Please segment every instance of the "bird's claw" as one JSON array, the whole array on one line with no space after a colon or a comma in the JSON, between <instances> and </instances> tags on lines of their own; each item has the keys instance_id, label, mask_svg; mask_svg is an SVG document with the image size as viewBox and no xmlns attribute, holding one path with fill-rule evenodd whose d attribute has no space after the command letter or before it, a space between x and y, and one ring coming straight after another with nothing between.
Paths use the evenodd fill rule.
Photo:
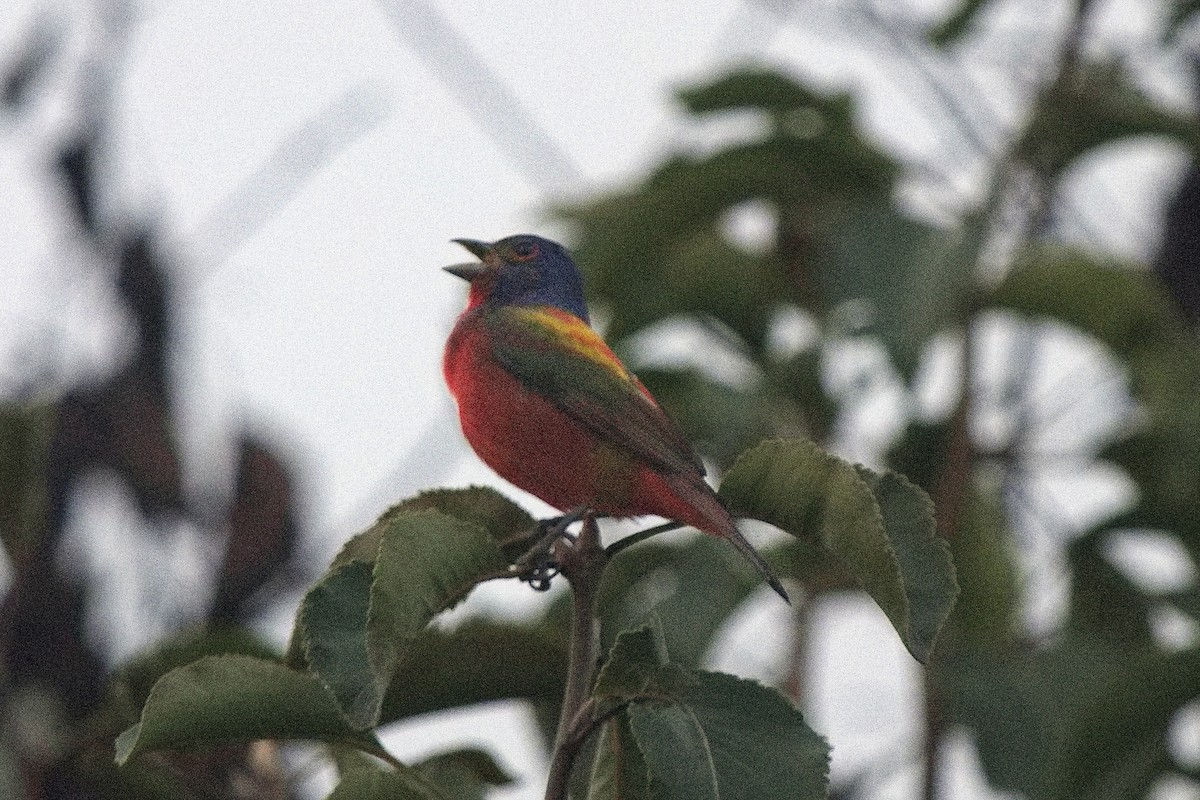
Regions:
<instances>
[{"instance_id":1,"label":"bird's claw","mask_svg":"<svg viewBox=\"0 0 1200 800\"><path fill-rule=\"evenodd\" d=\"M551 558L547 557L542 562L534 564L529 570L525 572L521 579L535 591L544 592L550 589L552 579L560 573L557 563Z\"/></svg>"},{"instance_id":2,"label":"bird's claw","mask_svg":"<svg viewBox=\"0 0 1200 800\"><path fill-rule=\"evenodd\" d=\"M539 521L537 525L538 537L533 545L513 565L513 571L519 574L521 579L537 591L547 591L550 587L551 581L560 571L554 552L555 545L560 541L565 540L573 544L577 537L566 530L569 526L583 517L588 512L584 506L561 516Z\"/></svg>"}]
</instances>

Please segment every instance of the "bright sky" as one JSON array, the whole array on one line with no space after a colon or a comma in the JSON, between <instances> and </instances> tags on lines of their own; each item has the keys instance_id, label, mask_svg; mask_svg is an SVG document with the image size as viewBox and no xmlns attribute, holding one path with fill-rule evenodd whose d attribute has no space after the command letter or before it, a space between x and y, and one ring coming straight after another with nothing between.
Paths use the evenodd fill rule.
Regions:
<instances>
[{"instance_id":1,"label":"bright sky","mask_svg":"<svg viewBox=\"0 0 1200 800\"><path fill-rule=\"evenodd\" d=\"M881 65L861 59L863 48L887 47L886 36L867 40L815 3L784 26L773 9L790 3L694 0L682 11L631 0L601 4L458 2L341 2L253 3L146 3L134 18L127 57L114 85L112 165L123 191L109 205L114 215L151 216L172 231L184 325L179 359L188 366L183 394L188 457L201 481L223 481L202 465L228 453L233 427L246 423L286 442L302 466L309 524L328 554L390 503L426 486L494 480L462 443L440 375L441 345L463 300L463 285L437 268L464 258L452 237L495 238L522 231L564 235L546 220L547 205L637 178L663 154L737 135L747 120L685 127L669 93L747 57L765 60L834 88L859 88L872 129L897 151L915 155L939 146L933 115ZM58 196L45 182L45 165L85 83L65 66L39 97L35 115L0 128L0 238L10 259L0 306L0 393L12 393L36 344L53 342L66 377L107 372L126 332L106 320L115 302L52 223ZM816 610L812 721L834 744L834 775L848 776L876 758L895 761L898 769L876 797L910 797L918 776L907 760L915 746L916 669L879 613L865 602L842 601ZM529 781L503 798L540 797L535 748L518 734L530 721L518 706L506 705L392 732L387 739L400 757L421 755L468 734ZM765 602L753 606L715 658L723 668L769 678L787 656L786 612ZM0 54L10 52L41 15L54 22L70 3L20 1L0 19ZM952 749L954 797L986 798L966 741ZM103 15L91 11L60 32L77 54L95 46ZM530 606L529 594L501 588L495 601ZM988 101L1004 106L1010 87L996 85ZM550 144L527 134L531 118ZM968 184L940 190L970 196Z\"/></svg>"}]
</instances>

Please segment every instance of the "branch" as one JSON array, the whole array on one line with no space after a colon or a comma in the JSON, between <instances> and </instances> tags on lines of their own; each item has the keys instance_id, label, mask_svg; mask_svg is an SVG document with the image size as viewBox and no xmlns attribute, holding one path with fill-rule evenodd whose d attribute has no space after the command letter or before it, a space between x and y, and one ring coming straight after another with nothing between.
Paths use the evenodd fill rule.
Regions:
<instances>
[{"instance_id":1,"label":"branch","mask_svg":"<svg viewBox=\"0 0 1200 800\"><path fill-rule=\"evenodd\" d=\"M684 522L670 521L659 525L636 532L609 545L604 551L607 558L610 559L625 549L654 536L684 527Z\"/></svg>"},{"instance_id":2,"label":"branch","mask_svg":"<svg viewBox=\"0 0 1200 800\"><path fill-rule=\"evenodd\" d=\"M597 591L608 557L600 543L598 526L590 513L584 517L582 530L573 544L561 540L556 547L556 562L573 589L573 611L567 680L551 760L551 768L545 796L547 800L565 800L571 771L581 746L595 726L593 715L594 705L588 698L597 659L598 641L598 622L596 614Z\"/></svg>"}]
</instances>

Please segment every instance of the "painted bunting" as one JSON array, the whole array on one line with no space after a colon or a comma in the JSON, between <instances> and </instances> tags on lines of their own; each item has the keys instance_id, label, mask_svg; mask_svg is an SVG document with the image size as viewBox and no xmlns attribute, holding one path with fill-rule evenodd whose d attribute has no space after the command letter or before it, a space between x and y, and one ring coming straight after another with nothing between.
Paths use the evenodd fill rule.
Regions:
<instances>
[{"instance_id":1,"label":"painted bunting","mask_svg":"<svg viewBox=\"0 0 1200 800\"><path fill-rule=\"evenodd\" d=\"M580 271L564 246L534 235L516 235L491 243L467 239L454 240L481 260L444 268L470 283L469 302L448 339L443 366L446 381L456 401L464 435L479 457L506 480L561 510L586 508L600 516L625 517L656 515L679 521L730 541L784 599L788 597L759 554L739 532L731 515L704 479L705 469L686 438L649 393L590 326Z\"/></svg>"}]
</instances>

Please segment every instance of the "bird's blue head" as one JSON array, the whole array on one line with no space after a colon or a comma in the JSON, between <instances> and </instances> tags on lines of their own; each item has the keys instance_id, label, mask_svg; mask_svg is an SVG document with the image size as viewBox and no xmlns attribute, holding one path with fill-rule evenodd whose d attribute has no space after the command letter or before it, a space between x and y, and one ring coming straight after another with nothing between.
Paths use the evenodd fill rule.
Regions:
<instances>
[{"instance_id":1,"label":"bird's blue head","mask_svg":"<svg viewBox=\"0 0 1200 800\"><path fill-rule=\"evenodd\" d=\"M470 308L482 304L493 307L506 305L529 306L551 306L571 313L587 322L589 318L584 299L581 275L569 252L560 244L534 235L518 234L490 243L467 239L454 239L481 261L445 267L447 271L471 283Z\"/></svg>"}]
</instances>

